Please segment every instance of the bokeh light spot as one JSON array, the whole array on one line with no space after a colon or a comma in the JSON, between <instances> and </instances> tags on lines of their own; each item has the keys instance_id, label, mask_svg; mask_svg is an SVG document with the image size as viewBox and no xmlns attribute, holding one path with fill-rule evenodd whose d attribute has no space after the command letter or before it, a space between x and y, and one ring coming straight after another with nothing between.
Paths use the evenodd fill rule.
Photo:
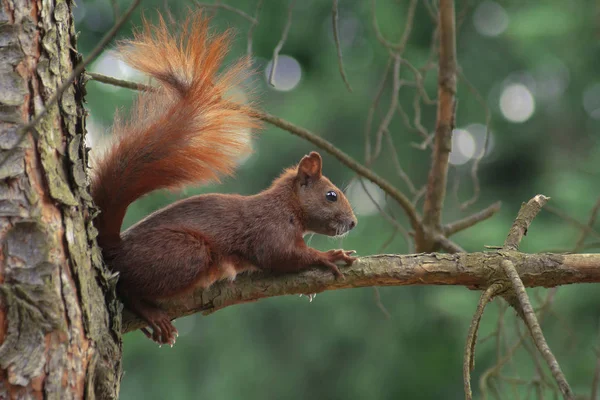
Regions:
<instances>
[{"instance_id":1,"label":"bokeh light spot","mask_svg":"<svg viewBox=\"0 0 600 400\"><path fill-rule=\"evenodd\" d=\"M295 88L299 83L301 79L302 73L301 67L298 61L292 57L284 55L280 55L277 61L277 65L275 70L274 83L274 89L281 91L289 91ZM271 60L265 68L265 74L267 81L269 79L273 62Z\"/></svg>"},{"instance_id":2,"label":"bokeh light spot","mask_svg":"<svg viewBox=\"0 0 600 400\"><path fill-rule=\"evenodd\" d=\"M369 181L362 179L362 185L360 181L356 180L351 183L347 189L346 194L357 215L365 216L378 213L378 207L373 203L373 199L381 208L385 207L386 202L384 192L376 185ZM369 193L365 192L365 188Z\"/></svg>"},{"instance_id":3,"label":"bokeh light spot","mask_svg":"<svg viewBox=\"0 0 600 400\"><path fill-rule=\"evenodd\" d=\"M452 136L452 149L449 156L449 162L454 165L463 165L475 156L476 144L472 134L468 131L464 129L454 129Z\"/></svg>"},{"instance_id":4,"label":"bokeh light spot","mask_svg":"<svg viewBox=\"0 0 600 400\"><path fill-rule=\"evenodd\" d=\"M520 123L527 121L533 114L535 109L535 101L531 92L524 84L510 84L503 89L500 98L500 109L505 118L511 122Z\"/></svg>"},{"instance_id":5,"label":"bokeh light spot","mask_svg":"<svg viewBox=\"0 0 600 400\"><path fill-rule=\"evenodd\" d=\"M495 37L500 35L507 29L509 22L509 16L501 5L492 1L484 1L478 5L473 15L473 21L476 31L484 36Z\"/></svg>"}]
</instances>

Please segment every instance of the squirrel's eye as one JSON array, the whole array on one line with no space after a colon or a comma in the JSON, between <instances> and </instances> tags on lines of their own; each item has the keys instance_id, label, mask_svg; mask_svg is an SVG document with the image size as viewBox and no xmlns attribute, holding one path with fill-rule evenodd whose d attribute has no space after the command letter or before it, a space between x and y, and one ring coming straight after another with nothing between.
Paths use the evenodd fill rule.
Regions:
<instances>
[{"instance_id":1,"label":"squirrel's eye","mask_svg":"<svg viewBox=\"0 0 600 400\"><path fill-rule=\"evenodd\" d=\"M337 193L334 191L328 191L326 194L326 199L329 201L333 202L337 201Z\"/></svg>"}]
</instances>

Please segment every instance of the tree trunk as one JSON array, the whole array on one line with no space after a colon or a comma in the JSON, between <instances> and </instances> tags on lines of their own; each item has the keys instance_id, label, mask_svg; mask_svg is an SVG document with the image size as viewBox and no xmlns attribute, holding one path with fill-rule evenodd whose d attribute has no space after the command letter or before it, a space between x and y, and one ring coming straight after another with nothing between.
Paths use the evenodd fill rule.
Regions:
<instances>
[{"instance_id":1,"label":"tree trunk","mask_svg":"<svg viewBox=\"0 0 600 400\"><path fill-rule=\"evenodd\" d=\"M3 181L0 187L0 238L2 245L0 275L0 399L39 398L60 399L83 398L117 398L121 374L121 322L114 292L114 281L105 271L95 239L96 232L91 221L94 211L87 189L87 154L83 144L85 131L84 89L80 80L76 80L55 105L51 106L39 124L21 140L20 126L44 111L44 105L81 59L76 50L76 39L70 1L60 0L35 1L21 0L5 0L0 3L0 162L0 175Z\"/></svg>"}]
</instances>

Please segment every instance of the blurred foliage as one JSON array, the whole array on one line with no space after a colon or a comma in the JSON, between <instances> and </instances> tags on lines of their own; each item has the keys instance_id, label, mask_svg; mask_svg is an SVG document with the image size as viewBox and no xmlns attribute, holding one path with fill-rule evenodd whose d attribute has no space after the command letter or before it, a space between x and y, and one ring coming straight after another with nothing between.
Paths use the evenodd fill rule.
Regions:
<instances>
[{"instance_id":1,"label":"blurred foliage","mask_svg":"<svg viewBox=\"0 0 600 400\"><path fill-rule=\"evenodd\" d=\"M207 317L196 315L175 321L181 334L176 347L159 348L138 332L125 335L122 399L246 398L463 399L462 359L465 337L479 294L462 287L394 287L380 289L381 302L391 314L388 320L380 309L371 288L322 293L310 304L305 297L281 297L229 308ZM479 202L463 213L450 187L443 219L448 223L501 199L503 208L495 217L453 237L468 252L502 243L521 202L540 192L552 198L550 204L584 223L598 196L600 92L598 73L600 23L596 1L584 0L565 4L564 0L526 1L457 1L457 12L468 6L457 40L459 62L463 73L482 96L491 112L492 148L480 167L482 193ZM288 38L280 54L292 57L301 65L301 81L292 91L278 91L267 85L264 72L285 25L288 2L265 0L253 38L253 53L259 74L253 83L263 109L320 134L359 161L364 161L364 133L369 107L373 101L388 58L387 50L376 40L369 1L340 0L340 34L346 71L354 92L349 94L340 77L331 27L331 0L297 1ZM542 328L575 392L589 395L594 367L600 293L593 284L559 288ZM221 185L188 189L181 193L158 193L137 201L128 212L125 227L174 200L197 193L217 191L249 194L262 190L281 170L315 147L288 133L268 126L255 140L255 154L240 167L238 174ZM310 245L320 248L346 247L356 249L360 255L408 252L402 235L397 235L382 249L395 229L368 204L370 200L359 189L350 196L359 213L359 226L342 241L313 236ZM135 93L91 81L87 87L88 127L94 142L108 132L116 106L128 109ZM577 229L550 213L543 211L533 224L521 247L526 252L571 249L580 234ZM79 34L79 51L87 55L114 21L113 9L109 0L79 0L74 8ZM418 188L425 183L431 155L412 146L423 139L405 126L397 115L389 126L400 162ZM418 3L413 30L404 57L414 65L421 66L429 55L434 24L423 2ZM500 97L508 83L524 85L534 98L535 110L528 120L517 124L505 118L500 108ZM378 0L376 14L380 30L388 40L398 40L404 27L408 1ZM459 81L457 128L486 123L484 108L464 81ZM185 1L144 0L134 18L120 31L120 37L130 37L132 27L140 24L141 11L152 20L167 5L178 21L195 5ZM215 29L234 27L238 33L231 56L244 55L249 22L235 13L220 9L214 19ZM478 398L480 375L496 362L497 344L493 338L479 345L472 382ZM502 373L528 381L536 374L530 355L521 348ZM473 193L469 163L451 168L450 186L459 179L458 199L463 202ZM348 184L355 174L324 153L324 171L339 187ZM387 145L374 167L376 171L405 191L406 187L396 174ZM483 317L480 339L497 330L498 308L492 305ZM414 87L402 87L399 100L412 120ZM375 125L383 118L392 94L389 79L375 115ZM505 384L499 388L505 398L522 397L530 386ZM435 106L421 105L422 122L429 131L435 126ZM117 62L97 61L90 69L118 76ZM515 342L514 313L508 310L504 321L509 343ZM256 0L232 0L227 2L253 16ZM424 87L432 98L436 95L436 70L428 74ZM408 227L397 204L385 203L385 208ZM487 27L499 27L506 25L495 37L480 33ZM533 299L545 296L546 289L530 290ZM415 79L408 68L402 67L401 77ZM117 7L123 11L130 2L118 0Z\"/></svg>"}]
</instances>

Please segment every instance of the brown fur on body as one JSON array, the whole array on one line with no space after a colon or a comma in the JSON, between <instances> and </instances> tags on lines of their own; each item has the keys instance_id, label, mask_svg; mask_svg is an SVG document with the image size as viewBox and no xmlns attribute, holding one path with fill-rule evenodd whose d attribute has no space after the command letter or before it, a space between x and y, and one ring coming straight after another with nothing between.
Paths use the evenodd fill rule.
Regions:
<instances>
[{"instance_id":1,"label":"brown fur on body","mask_svg":"<svg viewBox=\"0 0 600 400\"><path fill-rule=\"evenodd\" d=\"M348 203L335 208L333 217L320 218L314 215L326 213L327 205L315 204L313 209L303 208L300 202L300 186L295 171L289 171L274 186L254 196L247 196L216 194L200 195L177 202L152 214L123 233L121 244L112 251L111 266L121 274L121 282L135 282L135 294L142 297L164 297L179 293L191 285L208 287L217 280L226 278L234 279L236 274L252 268L276 271L293 271L321 263L319 252L306 246L302 236L308 231L347 232L356 222ZM309 189L326 201L324 194L329 190L340 190L323 177ZM340 226L331 226L332 221ZM229 270L232 265L235 271Z\"/></svg>"},{"instance_id":2,"label":"brown fur on body","mask_svg":"<svg viewBox=\"0 0 600 400\"><path fill-rule=\"evenodd\" d=\"M207 287L221 279L234 279L236 274L251 269L285 272L301 270L316 265L326 266L337 276L342 276L335 261L353 262L352 252L340 250L322 252L307 246L302 238L305 233L312 232L333 236L346 233L357 224L351 207L341 191L322 175L322 160L318 153L313 152L303 158L297 166L286 171L266 190L254 196L212 194L197 196L177 202L150 215L120 235L120 228L126 209L131 202L149 192L161 188L176 188L192 182L204 182L224 173L231 173L237 157L247 151L247 135L244 131L257 125L250 109L224 100L223 95L238 79L243 68L237 64L220 77L216 76L217 67L227 49L227 42L222 35L209 40L206 21L196 15L183 32L188 44L169 34L163 21L155 28L146 26L145 31L126 46L125 57L132 65L156 78L161 86L156 90L140 96L131 121L116 125L118 140L97 165L92 185L92 194L102 213L95 223L100 233L98 238L107 265L119 274L117 290L126 307L145 320L152 329L152 334L144 327L143 332L158 343L174 343L177 332L166 313L155 305L157 299L178 295L197 287Z\"/></svg>"}]
</instances>

